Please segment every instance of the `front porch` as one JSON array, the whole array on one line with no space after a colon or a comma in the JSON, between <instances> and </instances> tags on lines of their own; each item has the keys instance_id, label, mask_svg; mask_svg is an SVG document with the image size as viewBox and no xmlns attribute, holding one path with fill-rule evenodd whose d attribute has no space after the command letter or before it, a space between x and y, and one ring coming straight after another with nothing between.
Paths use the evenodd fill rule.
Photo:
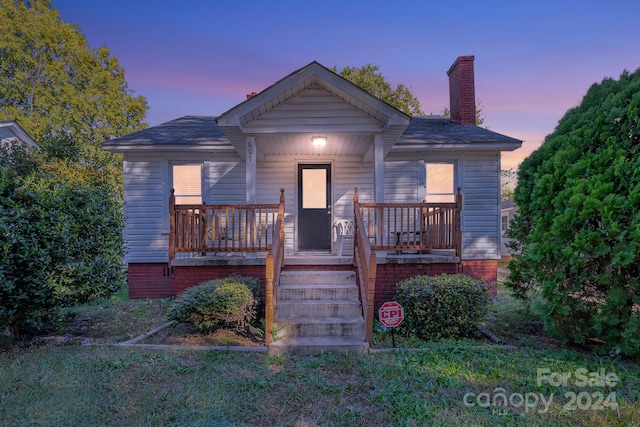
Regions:
<instances>
[{"instance_id":1,"label":"front porch","mask_svg":"<svg viewBox=\"0 0 640 427\"><path fill-rule=\"evenodd\" d=\"M346 228L352 234L339 236L353 238L353 254L345 255L334 251L285 253L285 196L282 188L279 204L197 205L176 205L174 192L170 194L169 207L170 213L169 258L171 268L175 271L176 291L180 292L207 271L218 273L252 274L264 278L266 343L272 344L281 272L301 271L352 270L355 274L354 279L364 324L364 342L370 342L373 330L374 308L376 304L376 270L379 265L387 267L382 270L401 274L421 270L425 273L459 272L461 239L460 220L462 197L459 188L455 203L358 203L358 189L354 187L353 206L353 218L339 218L341 224L352 220L352 225ZM182 272L190 277L182 283Z\"/></svg>"}]
</instances>

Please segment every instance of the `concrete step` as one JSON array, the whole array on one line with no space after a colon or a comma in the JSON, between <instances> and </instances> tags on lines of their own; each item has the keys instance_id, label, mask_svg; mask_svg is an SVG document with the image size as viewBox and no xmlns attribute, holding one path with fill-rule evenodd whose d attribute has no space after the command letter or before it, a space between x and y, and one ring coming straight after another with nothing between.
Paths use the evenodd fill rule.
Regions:
<instances>
[{"instance_id":1,"label":"concrete step","mask_svg":"<svg viewBox=\"0 0 640 427\"><path fill-rule=\"evenodd\" d=\"M269 353L281 353L306 354L318 353L326 351L347 352L364 352L369 350L369 344L361 338L329 337L285 337L270 344L269 349Z\"/></svg>"},{"instance_id":2,"label":"concrete step","mask_svg":"<svg viewBox=\"0 0 640 427\"><path fill-rule=\"evenodd\" d=\"M292 270L290 271L282 271L280 278L280 285L290 285L303 284L310 285L315 284L330 285L355 283L355 272L350 270L335 270L331 271L323 270Z\"/></svg>"},{"instance_id":3,"label":"concrete step","mask_svg":"<svg viewBox=\"0 0 640 427\"><path fill-rule=\"evenodd\" d=\"M358 287L354 284L296 284L282 285L278 286L278 294L277 301L294 300L351 300L358 299Z\"/></svg>"},{"instance_id":4,"label":"concrete step","mask_svg":"<svg viewBox=\"0 0 640 427\"><path fill-rule=\"evenodd\" d=\"M282 318L324 317L335 317L358 316L362 314L361 303L357 300L291 300L277 301L276 314L276 320Z\"/></svg>"},{"instance_id":5,"label":"concrete step","mask_svg":"<svg viewBox=\"0 0 640 427\"><path fill-rule=\"evenodd\" d=\"M356 337L363 340L365 335L365 324L362 316L351 316L349 317L316 317L294 318L279 318L277 322L276 328L283 327L278 333L279 336L288 337Z\"/></svg>"}]
</instances>

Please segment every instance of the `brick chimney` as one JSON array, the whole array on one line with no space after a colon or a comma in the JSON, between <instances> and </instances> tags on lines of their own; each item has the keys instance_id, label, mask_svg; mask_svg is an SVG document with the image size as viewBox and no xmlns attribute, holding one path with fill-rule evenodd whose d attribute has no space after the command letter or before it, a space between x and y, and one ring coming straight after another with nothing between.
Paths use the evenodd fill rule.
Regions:
<instances>
[{"instance_id":1,"label":"brick chimney","mask_svg":"<svg viewBox=\"0 0 640 427\"><path fill-rule=\"evenodd\" d=\"M474 56L459 56L447 72L449 79L450 107L450 118L451 122L464 125L475 124L475 96L474 73Z\"/></svg>"}]
</instances>

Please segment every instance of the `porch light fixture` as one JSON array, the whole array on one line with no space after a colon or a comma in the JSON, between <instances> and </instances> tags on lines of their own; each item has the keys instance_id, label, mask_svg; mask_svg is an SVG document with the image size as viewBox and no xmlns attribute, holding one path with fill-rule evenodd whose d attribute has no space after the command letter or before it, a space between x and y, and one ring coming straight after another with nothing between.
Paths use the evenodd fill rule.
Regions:
<instances>
[{"instance_id":1,"label":"porch light fixture","mask_svg":"<svg viewBox=\"0 0 640 427\"><path fill-rule=\"evenodd\" d=\"M325 146L327 141L327 137L325 136L313 136L311 139L312 143L314 147L321 147Z\"/></svg>"}]
</instances>

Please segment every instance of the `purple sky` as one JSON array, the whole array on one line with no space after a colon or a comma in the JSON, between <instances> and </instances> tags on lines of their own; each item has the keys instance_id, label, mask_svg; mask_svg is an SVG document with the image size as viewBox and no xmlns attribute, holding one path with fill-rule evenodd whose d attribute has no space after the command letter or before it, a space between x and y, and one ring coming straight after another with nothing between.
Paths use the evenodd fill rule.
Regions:
<instances>
[{"instance_id":1,"label":"purple sky","mask_svg":"<svg viewBox=\"0 0 640 427\"><path fill-rule=\"evenodd\" d=\"M482 102L485 125L495 131L524 140L523 148L503 155L503 168L513 167L541 143L553 129L566 110L579 104L590 85L607 77L617 78L624 69L633 71L640 67L640 4L639 0L599 1L586 0L488 1L426 1L331 0L315 1L295 0L244 1L140 0L52 0L65 22L77 23L92 47L107 46L125 70L129 87L149 101L147 121L151 126L185 115L219 115L244 100L247 93L260 91L295 70L315 60L328 67L360 66L369 63L377 65L390 83L407 85L421 102L423 111L438 114L449 104L446 71L458 55L475 55L476 97Z\"/></svg>"}]
</instances>

